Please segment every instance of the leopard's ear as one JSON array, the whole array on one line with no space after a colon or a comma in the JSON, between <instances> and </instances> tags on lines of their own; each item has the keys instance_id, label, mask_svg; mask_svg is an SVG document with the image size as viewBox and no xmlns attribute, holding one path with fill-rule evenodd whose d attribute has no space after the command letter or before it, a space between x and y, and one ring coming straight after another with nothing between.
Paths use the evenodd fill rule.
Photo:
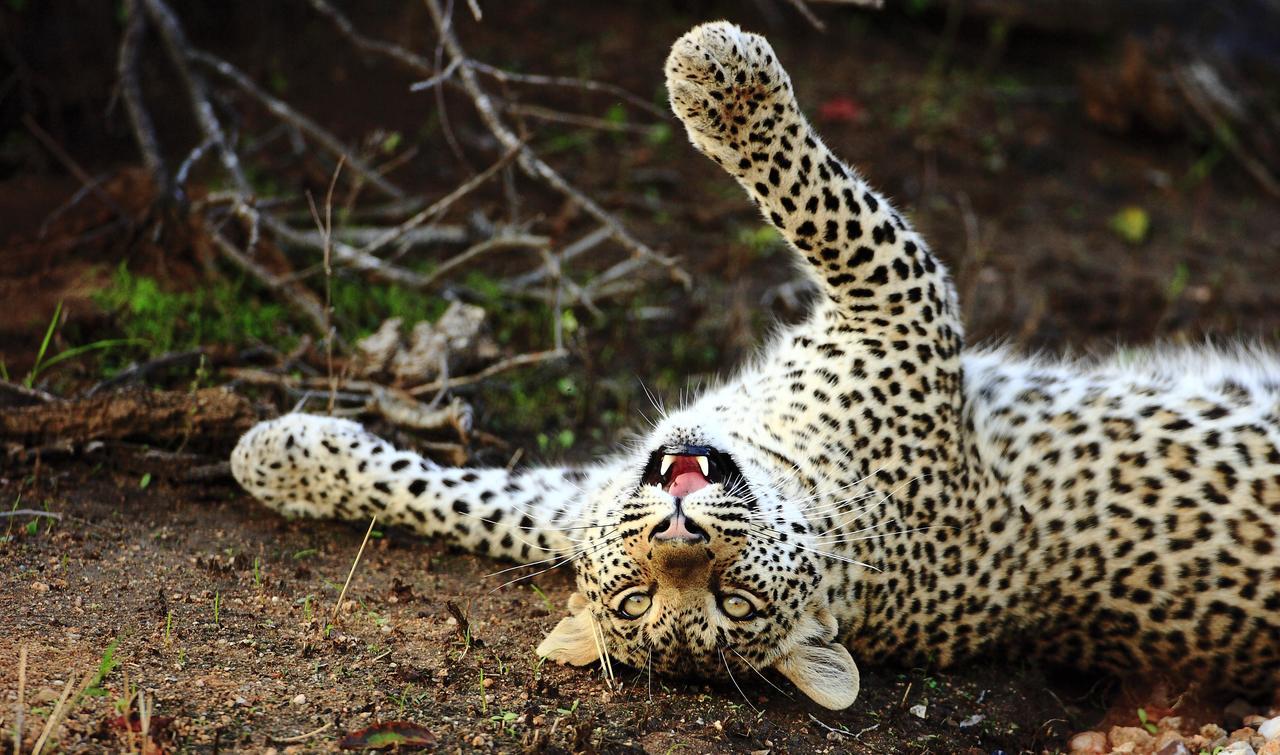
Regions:
<instances>
[{"instance_id":1,"label":"leopard's ear","mask_svg":"<svg viewBox=\"0 0 1280 755\"><path fill-rule=\"evenodd\" d=\"M815 644L800 644L776 663L775 668L813 701L829 709L836 710L848 707L856 700L860 687L859 671L848 650L840 643L819 642Z\"/></svg>"},{"instance_id":2,"label":"leopard's ear","mask_svg":"<svg viewBox=\"0 0 1280 755\"><path fill-rule=\"evenodd\" d=\"M600 656L600 646L594 621L586 600L580 593L574 592L569 601L571 615L563 618L538 646L536 652L540 655L556 662L577 666L588 665L598 660Z\"/></svg>"}]
</instances>

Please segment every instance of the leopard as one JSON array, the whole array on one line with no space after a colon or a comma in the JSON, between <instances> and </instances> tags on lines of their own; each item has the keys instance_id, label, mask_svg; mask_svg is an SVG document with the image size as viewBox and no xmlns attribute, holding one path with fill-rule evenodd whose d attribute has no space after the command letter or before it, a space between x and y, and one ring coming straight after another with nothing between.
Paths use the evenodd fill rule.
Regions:
<instances>
[{"instance_id":1,"label":"leopard","mask_svg":"<svg viewBox=\"0 0 1280 755\"><path fill-rule=\"evenodd\" d=\"M950 665L1012 649L1050 663L1115 674L1156 674L1219 680L1254 692L1277 688L1280 664L1280 354L1266 346L1155 348L1090 359L1023 355L1009 345L966 346L956 290L947 269L901 211L826 147L803 114L790 79L767 40L724 21L699 25L676 40L664 67L670 103L694 147L735 179L782 238L817 292L806 318L779 330L750 362L679 407L663 411L640 441L593 465L452 469L396 447L349 420L293 412L262 423L245 433L230 457L234 477L256 499L290 517L370 518L449 540L470 551L524 564L572 568L575 586L567 610L536 648L540 657L575 666L620 664L672 677L723 680L754 674L780 676L821 707L851 706L861 690L858 662Z\"/></svg>"}]
</instances>

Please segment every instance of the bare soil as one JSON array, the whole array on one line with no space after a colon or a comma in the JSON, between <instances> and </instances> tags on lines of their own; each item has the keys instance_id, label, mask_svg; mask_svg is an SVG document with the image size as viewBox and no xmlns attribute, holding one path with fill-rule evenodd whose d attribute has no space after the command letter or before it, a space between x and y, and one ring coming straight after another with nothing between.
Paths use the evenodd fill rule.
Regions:
<instances>
[{"instance_id":1,"label":"bare soil","mask_svg":"<svg viewBox=\"0 0 1280 755\"><path fill-rule=\"evenodd\" d=\"M96 670L112 642L118 667L74 709L58 736L60 752L94 752L141 747L117 707L132 683L155 703L154 740L171 751L334 751L343 735L379 722L408 720L429 728L441 750L577 752L1012 752L1062 749L1069 733L1108 722L1136 723L1136 706L1176 699L1182 688L1153 692L1152 682L1051 673L1010 654L949 670L897 668L862 658L863 694L849 711L827 712L760 678L712 686L652 678L634 669L572 669L540 664L532 650L563 612L572 575L519 570L391 529L370 540L341 605L336 603L365 531L339 522L287 522L249 500L228 478L184 484L189 469L226 459L226 440L187 438L153 450L123 442L7 457L0 464L0 506L59 512L63 519L0 518L0 753L12 748L20 647L27 647L25 753L72 676ZM1280 208L1227 157L1204 162L1214 148L1201 133L1102 129L1086 119L1077 77L1080 67L1113 65L1119 40L1014 29L1006 47L992 52L988 19L968 19L948 38L943 15L829 13L830 36L819 36L788 13L772 25L753 4L677 3L630 5L522 2L483 4L490 14L479 27L460 12L461 33L476 58L522 70L586 75L653 92L669 42L696 21L727 16L769 35L830 145L896 198L956 272L971 340L1006 339L1028 349L1081 352L1160 340L1275 339L1280 327ZM575 150L551 153L557 166L629 219L640 238L683 256L696 285L687 293L655 276L646 304L660 316L642 318L615 311L590 331L570 364L542 369L534 379L585 376L568 420L580 439L565 455L582 460L607 447L619 431L598 419L606 409L634 417L647 403L636 379L695 363L690 384L735 365L775 320L795 318L800 311L768 293L794 275L784 253L755 253L739 234L760 224L729 180L683 145L680 133L666 146L590 133ZM178 281L193 279L199 255L102 231L113 212L90 202L41 235L40 222L79 187L53 164L6 157L0 188L1 357L16 376L28 367L56 302L65 301L74 330L87 336L111 327L88 295L122 257ZM341 50L320 26L292 34L301 7L231 5L224 19L190 27L262 79L289 71L289 97L355 143L373 123L413 133L433 103L405 96L406 81ZM115 176L112 196L129 196L134 178L120 158L134 154L114 120L95 130L111 89L113 38L96 33L74 43L25 15L29 63L77 48L84 82L49 73L32 107L62 114L50 129L89 170ZM535 427L486 407L504 388L500 378L468 392L483 428L510 440L512 448L478 454L479 461L503 463L516 447L536 461ZM442 148L411 163L405 184L434 197L456 184L462 170ZM361 27L421 46L428 43L421 5L397 12L367 11ZM1124 241L1108 224L1124 207L1141 207L1152 228L1141 244ZM542 224L581 227L552 199L530 195L526 210ZM73 393L97 381L91 364L63 369L59 389ZM715 347L701 362L672 353L677 334ZM599 113L600 102L560 94L563 109ZM1187 714L1222 721L1220 700ZM620 355L613 363L595 358L609 346Z\"/></svg>"}]
</instances>

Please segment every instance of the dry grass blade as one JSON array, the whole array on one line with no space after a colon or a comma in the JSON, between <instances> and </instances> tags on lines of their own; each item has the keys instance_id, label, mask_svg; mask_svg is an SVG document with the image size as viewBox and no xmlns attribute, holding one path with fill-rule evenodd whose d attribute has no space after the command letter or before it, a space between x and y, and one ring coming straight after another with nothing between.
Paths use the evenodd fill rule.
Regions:
<instances>
[{"instance_id":1,"label":"dry grass blade","mask_svg":"<svg viewBox=\"0 0 1280 755\"><path fill-rule=\"evenodd\" d=\"M68 702L72 694L72 690L76 688L80 676L78 672L73 672L65 683L62 693L47 720L43 729L32 750L32 755L39 755L57 731L66 715L70 712ZM76 697L87 687L93 675L86 675Z\"/></svg>"},{"instance_id":2,"label":"dry grass blade","mask_svg":"<svg viewBox=\"0 0 1280 755\"><path fill-rule=\"evenodd\" d=\"M332 209L334 191L345 160L343 155L333 173L326 194L324 208L324 218L322 222L311 193L307 194L309 209L322 237L323 247L323 266L325 279L324 327L326 354L326 371L329 384L328 414L332 416L336 403L337 383L333 366L333 351L334 331L332 320Z\"/></svg>"},{"instance_id":3,"label":"dry grass blade","mask_svg":"<svg viewBox=\"0 0 1280 755\"><path fill-rule=\"evenodd\" d=\"M20 753L23 735L25 708L25 694L26 672L28 653L28 647L24 644L19 651L18 680L17 699L15 717L14 742L14 754Z\"/></svg>"},{"instance_id":4,"label":"dry grass blade","mask_svg":"<svg viewBox=\"0 0 1280 755\"><path fill-rule=\"evenodd\" d=\"M271 742L277 744L292 744L304 742L311 739L332 727L333 723L329 721L314 730L293 736L281 738L272 736L267 737Z\"/></svg>"},{"instance_id":5,"label":"dry grass blade","mask_svg":"<svg viewBox=\"0 0 1280 755\"><path fill-rule=\"evenodd\" d=\"M349 586L360 561L365 548L377 521L376 515L371 518L371 521L360 546L335 604L331 617L330 626L335 625L347 590Z\"/></svg>"}]
</instances>

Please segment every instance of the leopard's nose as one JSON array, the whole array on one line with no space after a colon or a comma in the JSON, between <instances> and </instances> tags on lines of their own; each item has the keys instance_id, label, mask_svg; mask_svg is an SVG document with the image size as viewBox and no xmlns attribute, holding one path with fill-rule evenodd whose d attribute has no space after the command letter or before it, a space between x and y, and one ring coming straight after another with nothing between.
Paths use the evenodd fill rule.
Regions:
<instances>
[{"instance_id":1,"label":"leopard's nose","mask_svg":"<svg viewBox=\"0 0 1280 755\"><path fill-rule=\"evenodd\" d=\"M689 518L682 511L678 510L673 514L657 524L649 534L649 540L673 544L698 544L708 542L710 538L706 530Z\"/></svg>"}]
</instances>

